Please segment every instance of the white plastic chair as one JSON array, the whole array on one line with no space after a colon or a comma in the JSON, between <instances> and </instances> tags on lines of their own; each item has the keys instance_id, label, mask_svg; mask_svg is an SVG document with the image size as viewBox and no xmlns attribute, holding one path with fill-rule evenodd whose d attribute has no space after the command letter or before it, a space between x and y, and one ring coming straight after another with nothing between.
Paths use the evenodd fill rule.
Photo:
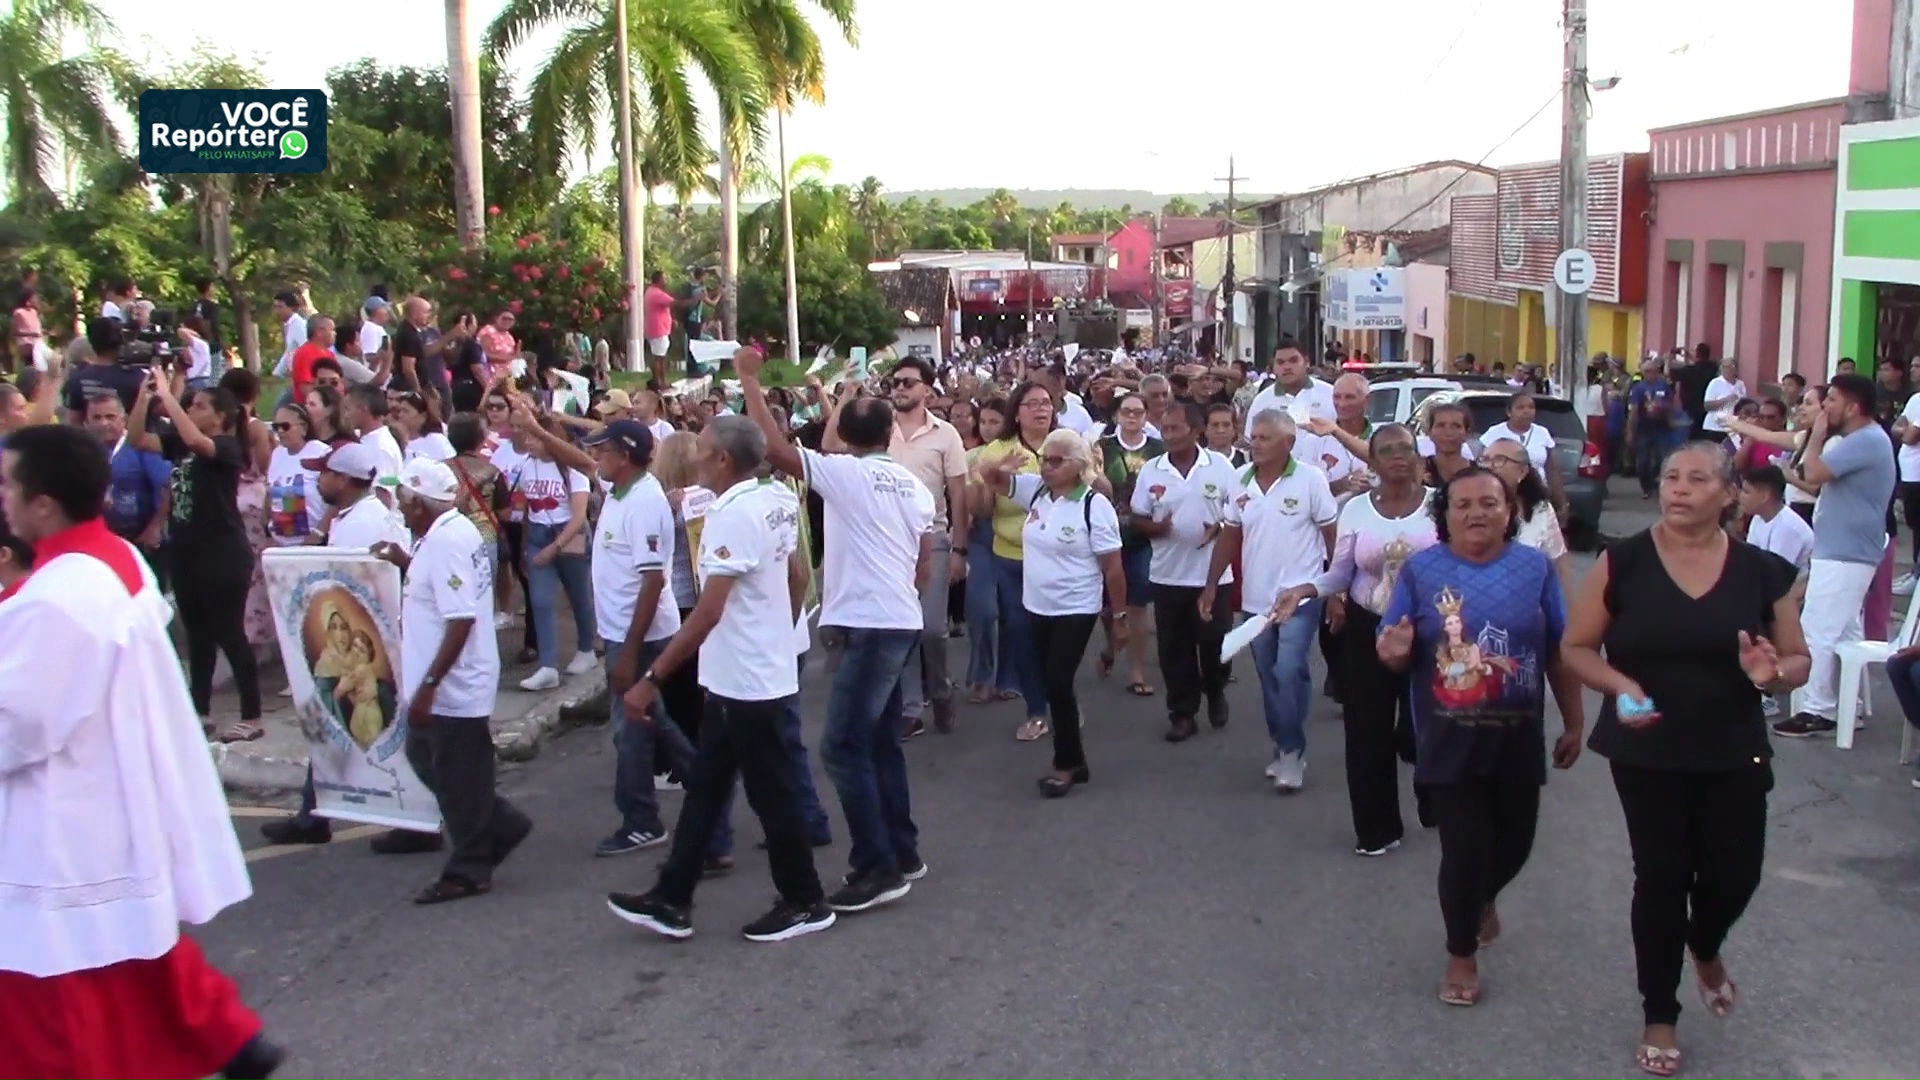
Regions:
<instances>
[{"instance_id":1,"label":"white plastic chair","mask_svg":"<svg viewBox=\"0 0 1920 1080\"><path fill-rule=\"evenodd\" d=\"M1836 714L1836 746L1841 749L1851 750L1863 700L1866 713L1872 713L1870 690L1864 676L1868 665L1884 665L1894 652L1915 642L1916 617L1920 615L1920 597L1910 600L1898 634L1893 642L1866 640L1842 644L1837 651L1840 667ZM1913 728L1903 717L1900 762L1904 765L1909 759Z\"/></svg>"}]
</instances>

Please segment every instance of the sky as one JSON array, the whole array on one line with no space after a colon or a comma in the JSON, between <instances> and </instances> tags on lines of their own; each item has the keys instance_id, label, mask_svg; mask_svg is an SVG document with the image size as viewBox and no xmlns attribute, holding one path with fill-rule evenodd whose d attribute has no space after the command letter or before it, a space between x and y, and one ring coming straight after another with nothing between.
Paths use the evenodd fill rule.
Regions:
<instances>
[{"instance_id":1,"label":"sky","mask_svg":"<svg viewBox=\"0 0 1920 1080\"><path fill-rule=\"evenodd\" d=\"M1562 39L1555 0L1373 0L1352 4L1236 0L1151 6L1139 0L859 0L859 47L831 38L827 48L827 102L800 108L787 124L787 152L825 155L835 182L855 184L873 174L890 190L963 187L1144 189L1164 193L1224 190L1230 158L1244 192L1282 193L1443 157L1512 165L1558 157ZM1649 128L1846 94L1852 6L1847 0L1811 0L1762 18L1751 0L1589 0L1591 77L1618 76L1618 87L1594 95L1588 142L1593 153L1645 150ZM425 0L333 0L268 19L254 0L96 0L117 22L126 47L160 66L193 51L188 26L211 48L259 61L275 87L321 87L327 69L365 56L389 64L441 65L446 59L443 5ZM537 69L554 37L525 46L508 64L518 79ZM505 0L471 0L477 34ZM610 162L604 150L586 165Z\"/></svg>"}]
</instances>

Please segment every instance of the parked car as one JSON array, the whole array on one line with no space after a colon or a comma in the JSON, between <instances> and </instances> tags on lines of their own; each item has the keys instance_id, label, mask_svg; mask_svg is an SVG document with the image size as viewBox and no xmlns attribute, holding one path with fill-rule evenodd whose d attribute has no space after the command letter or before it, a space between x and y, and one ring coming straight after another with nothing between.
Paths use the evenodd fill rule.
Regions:
<instances>
[{"instance_id":1,"label":"parked car","mask_svg":"<svg viewBox=\"0 0 1920 1080\"><path fill-rule=\"evenodd\" d=\"M1569 400L1535 394L1536 421L1554 437L1553 461L1562 480L1568 511L1563 527L1569 546L1589 551L1598 545L1600 517L1605 500L1607 468L1598 446L1588 440L1586 426ZM1412 411L1412 427L1424 436L1429 412L1442 401L1465 405L1470 418L1469 431L1477 447L1480 434L1505 420L1512 389L1438 389L1424 394Z\"/></svg>"},{"instance_id":2,"label":"parked car","mask_svg":"<svg viewBox=\"0 0 1920 1080\"><path fill-rule=\"evenodd\" d=\"M1422 375L1374 382L1370 387L1365 417L1372 423L1409 423L1419 403L1436 392L1470 389L1501 390L1512 391L1503 378L1496 376L1468 374Z\"/></svg>"}]
</instances>

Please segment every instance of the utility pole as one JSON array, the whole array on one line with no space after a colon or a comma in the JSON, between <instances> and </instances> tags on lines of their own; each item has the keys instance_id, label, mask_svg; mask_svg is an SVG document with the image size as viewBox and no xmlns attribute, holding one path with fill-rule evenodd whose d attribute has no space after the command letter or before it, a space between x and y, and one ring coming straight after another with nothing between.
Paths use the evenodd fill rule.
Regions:
<instances>
[{"instance_id":1,"label":"utility pole","mask_svg":"<svg viewBox=\"0 0 1920 1080\"><path fill-rule=\"evenodd\" d=\"M1234 160L1230 155L1228 177L1215 178L1216 182L1223 180L1227 183L1227 206L1226 253L1224 275L1221 289L1222 313L1220 317L1227 329L1219 330L1221 323L1216 322L1216 342L1219 347L1220 361L1230 363L1238 358L1237 341L1238 324L1234 312L1234 303L1236 279L1235 250L1238 237L1236 191L1236 182L1247 179L1236 175Z\"/></svg>"},{"instance_id":2,"label":"utility pole","mask_svg":"<svg viewBox=\"0 0 1920 1080\"><path fill-rule=\"evenodd\" d=\"M1150 274L1151 344L1156 347L1162 344L1163 333L1161 283L1161 214L1157 210L1151 214L1151 248L1149 262Z\"/></svg>"},{"instance_id":3,"label":"utility pole","mask_svg":"<svg viewBox=\"0 0 1920 1080\"><path fill-rule=\"evenodd\" d=\"M644 231L637 191L637 171L635 167L630 78L629 37L626 3L616 3L617 90L619 97L617 108L619 198L621 235L622 277L627 308L624 321L627 371L648 371L648 362L643 333L644 292L640 285L644 262ZM662 379L665 374L663 367L657 372Z\"/></svg>"},{"instance_id":4,"label":"utility pole","mask_svg":"<svg viewBox=\"0 0 1920 1080\"><path fill-rule=\"evenodd\" d=\"M1560 251L1586 248L1588 202L1587 123L1590 104L1587 64L1587 0L1563 0L1564 64L1562 144L1560 163ZM1559 390L1575 403L1581 402L1588 334L1588 305L1586 295L1561 292L1557 289L1557 357L1552 371Z\"/></svg>"},{"instance_id":5,"label":"utility pole","mask_svg":"<svg viewBox=\"0 0 1920 1080\"><path fill-rule=\"evenodd\" d=\"M1032 257L1033 226L1029 221L1026 231L1026 280L1025 284L1026 300L1026 346L1031 347L1034 343L1036 325L1035 320L1035 299L1034 294L1036 285Z\"/></svg>"}]
</instances>

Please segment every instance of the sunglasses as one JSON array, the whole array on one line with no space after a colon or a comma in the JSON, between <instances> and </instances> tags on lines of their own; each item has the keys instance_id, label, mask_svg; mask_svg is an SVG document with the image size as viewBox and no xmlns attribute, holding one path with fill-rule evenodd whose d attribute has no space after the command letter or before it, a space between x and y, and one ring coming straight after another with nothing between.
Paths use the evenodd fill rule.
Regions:
<instances>
[{"instance_id":1,"label":"sunglasses","mask_svg":"<svg viewBox=\"0 0 1920 1080\"><path fill-rule=\"evenodd\" d=\"M895 378L888 381L888 389L903 388L908 388L926 385L924 380L916 378Z\"/></svg>"},{"instance_id":2,"label":"sunglasses","mask_svg":"<svg viewBox=\"0 0 1920 1080\"><path fill-rule=\"evenodd\" d=\"M270 424L273 431L280 433L284 433L293 429L296 425L292 422L277 421Z\"/></svg>"}]
</instances>

